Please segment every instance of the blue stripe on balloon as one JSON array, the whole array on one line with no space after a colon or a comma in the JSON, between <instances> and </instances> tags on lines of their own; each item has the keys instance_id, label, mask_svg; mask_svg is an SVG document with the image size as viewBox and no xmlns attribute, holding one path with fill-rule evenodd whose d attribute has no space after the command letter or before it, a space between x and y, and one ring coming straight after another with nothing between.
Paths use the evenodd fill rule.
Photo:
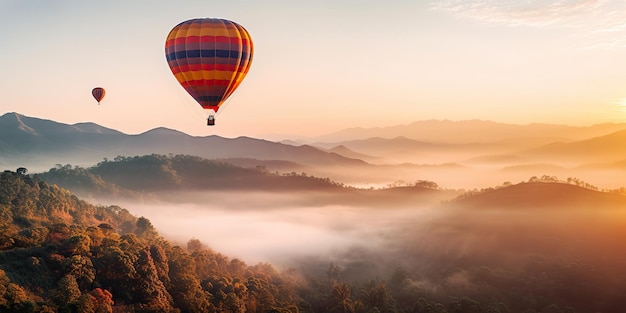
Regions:
<instances>
[{"instance_id":1,"label":"blue stripe on balloon","mask_svg":"<svg viewBox=\"0 0 626 313\"><path fill-rule=\"evenodd\" d=\"M201 96L194 98L198 101L205 101L214 102L218 102L222 100L222 97L220 96Z\"/></svg>"},{"instance_id":2,"label":"blue stripe on balloon","mask_svg":"<svg viewBox=\"0 0 626 313\"><path fill-rule=\"evenodd\" d=\"M215 50L186 50L174 52L170 53L166 55L166 59L169 61L180 59L198 57L208 57L206 58L215 57L229 58L240 59L238 58L246 59L249 57L249 53L241 53L240 51L230 50Z\"/></svg>"}]
</instances>

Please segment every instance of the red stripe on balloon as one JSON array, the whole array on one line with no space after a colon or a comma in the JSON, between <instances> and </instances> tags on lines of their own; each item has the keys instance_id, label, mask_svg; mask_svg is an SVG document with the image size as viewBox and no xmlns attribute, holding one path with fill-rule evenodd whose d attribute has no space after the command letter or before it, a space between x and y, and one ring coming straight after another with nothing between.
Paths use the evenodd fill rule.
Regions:
<instances>
[{"instance_id":1,"label":"red stripe on balloon","mask_svg":"<svg viewBox=\"0 0 626 313\"><path fill-rule=\"evenodd\" d=\"M243 42L246 46L248 44L247 40L243 40L239 37L217 36L187 36L185 37L178 37L171 39L167 40L165 46L168 47L174 45L190 43L195 43L202 42L204 43L209 42L224 43L239 44Z\"/></svg>"},{"instance_id":2,"label":"red stripe on balloon","mask_svg":"<svg viewBox=\"0 0 626 313\"><path fill-rule=\"evenodd\" d=\"M206 80L202 79L204 80L192 80L180 82L180 84L184 87L203 86L207 85L220 86L227 86L231 83L230 82L229 80L220 80L210 79Z\"/></svg>"},{"instance_id":3,"label":"red stripe on balloon","mask_svg":"<svg viewBox=\"0 0 626 313\"><path fill-rule=\"evenodd\" d=\"M172 73L176 74L178 73L190 71L198 71L202 70L211 71L215 70L220 71L238 71L238 65L232 64L186 64L188 65L173 66L171 69Z\"/></svg>"}]
</instances>

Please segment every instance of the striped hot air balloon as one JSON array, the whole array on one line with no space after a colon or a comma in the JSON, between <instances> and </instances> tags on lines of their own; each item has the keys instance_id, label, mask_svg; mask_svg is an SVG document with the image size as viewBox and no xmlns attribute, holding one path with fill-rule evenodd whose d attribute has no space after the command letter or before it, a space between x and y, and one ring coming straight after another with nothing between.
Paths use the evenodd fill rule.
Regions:
<instances>
[{"instance_id":1,"label":"striped hot air balloon","mask_svg":"<svg viewBox=\"0 0 626 313\"><path fill-rule=\"evenodd\" d=\"M211 18L198 18L185 21L177 25L170 31L165 44L165 53L168 64L175 77L185 90L199 103L202 108L212 110L217 113L219 108L241 83L250 69L253 53L253 43L247 30L237 23L225 19ZM210 119L208 124L212 124L215 119Z\"/></svg>"},{"instance_id":2,"label":"striped hot air balloon","mask_svg":"<svg viewBox=\"0 0 626 313\"><path fill-rule=\"evenodd\" d=\"M100 102L104 97L106 93L105 89L101 87L96 87L92 89L92 93L93 97L97 100L98 104L100 104Z\"/></svg>"}]
</instances>

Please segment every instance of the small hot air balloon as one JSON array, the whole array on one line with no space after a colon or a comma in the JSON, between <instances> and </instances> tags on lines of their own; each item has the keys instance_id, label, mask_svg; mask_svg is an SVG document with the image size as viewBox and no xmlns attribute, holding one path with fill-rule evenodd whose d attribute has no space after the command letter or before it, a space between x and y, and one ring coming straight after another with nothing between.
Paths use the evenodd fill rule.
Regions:
<instances>
[{"instance_id":1,"label":"small hot air balloon","mask_svg":"<svg viewBox=\"0 0 626 313\"><path fill-rule=\"evenodd\" d=\"M92 89L92 93L93 97L97 100L98 104L100 104L100 101L104 98L105 94L106 93L104 88L100 87L96 87Z\"/></svg>"},{"instance_id":2,"label":"small hot air balloon","mask_svg":"<svg viewBox=\"0 0 626 313\"><path fill-rule=\"evenodd\" d=\"M212 110L217 113L219 108L241 83L248 72L251 64L253 53L253 43L247 30L237 23L225 19L211 18L197 18L181 22L169 32L165 45L165 53L168 64L175 77L181 85L200 105L203 109ZM207 121L207 125L214 125L215 119L211 114Z\"/></svg>"}]
</instances>

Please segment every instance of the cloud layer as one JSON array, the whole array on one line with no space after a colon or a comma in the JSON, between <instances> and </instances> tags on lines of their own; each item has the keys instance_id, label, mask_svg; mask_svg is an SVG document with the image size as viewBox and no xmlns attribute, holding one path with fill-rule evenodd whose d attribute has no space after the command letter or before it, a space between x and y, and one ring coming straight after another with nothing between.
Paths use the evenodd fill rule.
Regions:
<instances>
[{"instance_id":1,"label":"cloud layer","mask_svg":"<svg viewBox=\"0 0 626 313\"><path fill-rule=\"evenodd\" d=\"M583 47L588 49L599 48L626 48L626 4L621 1L609 0L565 0L557 1L535 0L525 1L479 0L470 1L450 0L431 2L431 9L450 13L456 16L486 23L500 24L513 27L564 28L569 30L574 36L580 37Z\"/></svg>"}]
</instances>

